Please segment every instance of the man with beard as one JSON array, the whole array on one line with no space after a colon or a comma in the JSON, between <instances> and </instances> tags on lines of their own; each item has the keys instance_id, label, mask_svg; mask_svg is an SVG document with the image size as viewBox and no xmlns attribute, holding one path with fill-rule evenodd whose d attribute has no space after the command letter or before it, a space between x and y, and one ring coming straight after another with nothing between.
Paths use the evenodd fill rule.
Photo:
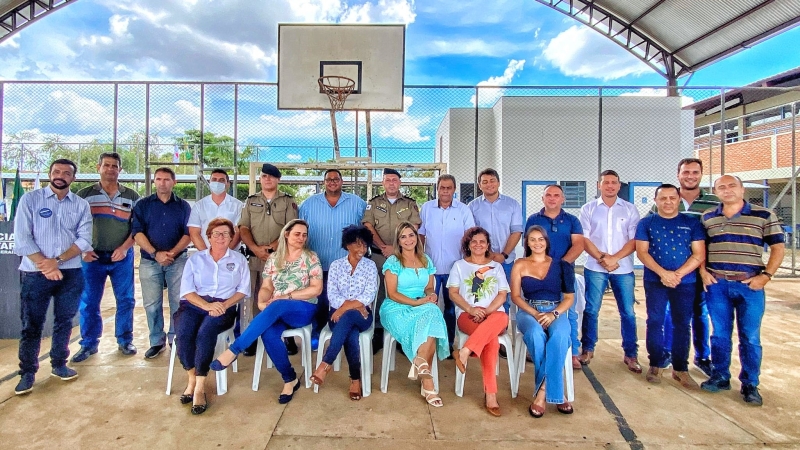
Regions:
<instances>
[{"instance_id":1,"label":"man with beard","mask_svg":"<svg viewBox=\"0 0 800 450\"><path fill-rule=\"evenodd\" d=\"M175 172L168 168L162 167L156 170L154 174L155 193L139 201L134 208L132 233L141 250L139 273L143 303L148 321L150 347L145 354L145 358L153 359L164 350L167 342L172 343L174 336L174 314L179 307L181 281L184 267L188 258L186 248L191 243L187 224L191 211L188 203L173 193L173 188L176 183ZM166 281L168 295L170 324L168 334L164 334L163 301L163 292Z\"/></svg>"},{"instance_id":2,"label":"man with beard","mask_svg":"<svg viewBox=\"0 0 800 450\"><path fill-rule=\"evenodd\" d=\"M93 251L85 252L83 258L83 272L86 285L81 297L80 310L81 348L72 359L72 363L83 361L97 352L103 326L100 306L107 278L110 278L116 302L115 331L119 352L128 356L136 354L138 349L133 345L134 275L133 238L131 234L132 211L140 196L135 190L119 185L118 179L121 168L121 159L119 153L101 153L97 167L101 182L80 190L77 195L89 202L93 219Z\"/></svg>"},{"instance_id":3,"label":"man with beard","mask_svg":"<svg viewBox=\"0 0 800 450\"><path fill-rule=\"evenodd\" d=\"M342 230L347 226L360 224L366 207L366 202L356 195L348 193L342 191L343 178L340 171L336 169L327 169L323 176L325 187L324 192L310 196L301 205L299 209L299 218L306 221L309 225L308 230L308 245L319 257L323 272L323 288L321 293L318 297L317 308L312 325L312 349L316 349L320 332L328 322L329 310L329 304L327 294L328 272L331 262L346 256L349 252L341 246Z\"/></svg>"},{"instance_id":4,"label":"man with beard","mask_svg":"<svg viewBox=\"0 0 800 450\"><path fill-rule=\"evenodd\" d=\"M22 329L19 347L20 372L21 378L15 389L15 395L31 392L39 365L39 355L42 332L51 297L53 301L54 322L50 353L52 375L64 380L72 380L78 376L76 371L66 366L73 318L76 314L84 284L80 254L92 250L92 215L87 201L70 192L69 187L75 178L77 170L75 163L66 159L59 159L50 164L49 175L50 185L21 196L15 220L14 230L16 239L15 253L23 257L19 269L21 273L21 311Z\"/></svg>"}]
</instances>

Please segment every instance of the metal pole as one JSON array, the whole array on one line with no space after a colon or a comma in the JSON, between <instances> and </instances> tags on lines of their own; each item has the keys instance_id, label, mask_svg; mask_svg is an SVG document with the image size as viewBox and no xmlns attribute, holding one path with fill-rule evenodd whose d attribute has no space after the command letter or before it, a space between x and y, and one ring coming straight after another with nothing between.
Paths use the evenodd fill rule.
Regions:
<instances>
[{"instance_id":1,"label":"metal pole","mask_svg":"<svg viewBox=\"0 0 800 450\"><path fill-rule=\"evenodd\" d=\"M708 137L709 157L709 187L713 189L713 158L712 160L713 152L713 125L708 125L709 139Z\"/></svg>"},{"instance_id":2,"label":"metal pole","mask_svg":"<svg viewBox=\"0 0 800 450\"><path fill-rule=\"evenodd\" d=\"M356 158L359 157L359 114L358 110L355 110L355 150L354 155ZM358 191L357 187L358 183L358 170L357 168L352 172L354 173L353 186L353 194L358 196Z\"/></svg>"},{"instance_id":3,"label":"metal pole","mask_svg":"<svg viewBox=\"0 0 800 450\"><path fill-rule=\"evenodd\" d=\"M3 120L4 98L4 83L0 82L0 193L4 198L5 190L5 186L3 178ZM7 209L5 214L10 214L10 210Z\"/></svg>"},{"instance_id":4,"label":"metal pole","mask_svg":"<svg viewBox=\"0 0 800 450\"><path fill-rule=\"evenodd\" d=\"M373 158L371 134L371 127L370 112L368 109L365 113L366 130L367 150L370 163L374 162ZM370 199L372 197L373 183L372 176L373 178L373 172L370 168L367 171L367 186L366 199Z\"/></svg>"},{"instance_id":5,"label":"metal pole","mask_svg":"<svg viewBox=\"0 0 800 450\"><path fill-rule=\"evenodd\" d=\"M791 179L792 199L792 221L791 225L792 231L792 237L795 242L794 242L790 243L791 253L791 261L792 267L791 272L792 276L796 275L796 269L795 265L796 261L796 248L797 236L797 190L796 151L796 138L797 128L796 124L797 102L792 105L792 139L791 143L792 153L792 175Z\"/></svg>"},{"instance_id":6,"label":"metal pole","mask_svg":"<svg viewBox=\"0 0 800 450\"><path fill-rule=\"evenodd\" d=\"M205 94L205 84L201 84L200 101L200 145L199 152L197 156L197 163L196 170L197 174L196 187L196 200L200 200L203 183L201 179L204 175L204 166L203 162L204 146L204 116Z\"/></svg>"},{"instance_id":7,"label":"metal pole","mask_svg":"<svg viewBox=\"0 0 800 450\"><path fill-rule=\"evenodd\" d=\"M340 159L340 152L337 128L335 111L332 109L330 112L333 138L334 142L334 159L339 162Z\"/></svg>"},{"instance_id":8,"label":"metal pole","mask_svg":"<svg viewBox=\"0 0 800 450\"><path fill-rule=\"evenodd\" d=\"M238 84L234 84L234 137L233 160L233 182L232 186L234 199L237 195L237 188L238 172L237 167L238 159L237 161L238 149Z\"/></svg>"},{"instance_id":9,"label":"metal pole","mask_svg":"<svg viewBox=\"0 0 800 450\"><path fill-rule=\"evenodd\" d=\"M725 175L725 149L726 137L725 114L725 90L723 87L720 91L720 116L721 138L721 152L720 159L721 167L720 176Z\"/></svg>"},{"instance_id":10,"label":"metal pole","mask_svg":"<svg viewBox=\"0 0 800 450\"><path fill-rule=\"evenodd\" d=\"M113 134L113 152L117 152L118 127L118 90L119 86L117 82L114 85L114 106L113 121L114 125Z\"/></svg>"},{"instance_id":11,"label":"metal pole","mask_svg":"<svg viewBox=\"0 0 800 450\"><path fill-rule=\"evenodd\" d=\"M150 84L146 83L146 106L145 129L145 195L150 197L152 188L151 171L149 156L149 144L150 112Z\"/></svg>"},{"instance_id":12,"label":"metal pole","mask_svg":"<svg viewBox=\"0 0 800 450\"><path fill-rule=\"evenodd\" d=\"M479 88L477 85L475 88L475 105L474 128L474 171L473 198L477 198L478 178L478 140L479 134L478 130L479 124ZM464 197L464 193L462 192L460 194L463 202Z\"/></svg>"},{"instance_id":13,"label":"metal pole","mask_svg":"<svg viewBox=\"0 0 800 450\"><path fill-rule=\"evenodd\" d=\"M598 92L599 101L598 118L598 165L597 180L599 180L600 172L601 174L603 170L602 165L602 150L603 128L603 89L599 87ZM596 195L599 195L599 188L596 188Z\"/></svg>"}]
</instances>

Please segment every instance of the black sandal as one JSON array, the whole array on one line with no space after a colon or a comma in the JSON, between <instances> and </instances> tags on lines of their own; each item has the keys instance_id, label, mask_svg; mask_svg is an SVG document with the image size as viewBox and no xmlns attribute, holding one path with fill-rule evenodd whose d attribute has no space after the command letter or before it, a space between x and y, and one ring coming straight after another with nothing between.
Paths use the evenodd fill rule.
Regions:
<instances>
[{"instance_id":1,"label":"black sandal","mask_svg":"<svg viewBox=\"0 0 800 450\"><path fill-rule=\"evenodd\" d=\"M193 394L182 394L179 399L181 404L184 405L188 404L193 402Z\"/></svg>"},{"instance_id":2,"label":"black sandal","mask_svg":"<svg viewBox=\"0 0 800 450\"><path fill-rule=\"evenodd\" d=\"M207 410L208 406L208 405L205 393L204 394L204 399L205 403L201 405L193 405L191 409L191 413L194 415L198 415L202 414Z\"/></svg>"}]
</instances>

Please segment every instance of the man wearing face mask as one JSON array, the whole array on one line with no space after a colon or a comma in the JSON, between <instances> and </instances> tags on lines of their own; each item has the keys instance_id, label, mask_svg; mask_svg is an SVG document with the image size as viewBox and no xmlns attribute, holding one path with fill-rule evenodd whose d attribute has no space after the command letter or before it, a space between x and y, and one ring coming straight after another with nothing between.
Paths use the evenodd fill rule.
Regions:
<instances>
[{"instance_id":1,"label":"man wearing face mask","mask_svg":"<svg viewBox=\"0 0 800 450\"><path fill-rule=\"evenodd\" d=\"M242 321L247 324L258 314L258 310L255 306L258 298L257 294L261 288L262 274L266 261L272 253L276 251L282 228L290 221L298 218L298 208L292 196L283 192L278 189L282 174L277 167L266 162L262 167L260 177L261 191L246 198L238 225L242 242L246 245L249 258L249 265L251 276L251 286L252 292L251 299L244 302ZM290 355L296 354L298 350L293 338L287 338L285 342ZM257 348L257 340L242 353L246 356L253 356Z\"/></svg>"},{"instance_id":2,"label":"man wearing face mask","mask_svg":"<svg viewBox=\"0 0 800 450\"><path fill-rule=\"evenodd\" d=\"M229 220L234 224L238 224L241 217L243 202L228 194L229 180L228 173L222 169L214 169L211 173L209 184L211 194L196 202L192 209L188 222L189 234L193 244L200 251L207 249L209 245L206 231L210 221L216 218L224 218ZM230 244L230 249L237 249L240 244L240 238L238 228Z\"/></svg>"}]
</instances>

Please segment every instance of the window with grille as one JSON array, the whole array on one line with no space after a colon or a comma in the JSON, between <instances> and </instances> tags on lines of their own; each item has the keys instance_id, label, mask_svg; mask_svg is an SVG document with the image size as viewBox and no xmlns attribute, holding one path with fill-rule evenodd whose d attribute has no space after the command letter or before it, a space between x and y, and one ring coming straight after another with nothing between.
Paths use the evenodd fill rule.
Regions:
<instances>
[{"instance_id":1,"label":"window with grille","mask_svg":"<svg viewBox=\"0 0 800 450\"><path fill-rule=\"evenodd\" d=\"M586 203L586 181L561 181L560 184L564 192L565 200L563 208L579 208Z\"/></svg>"}]
</instances>

